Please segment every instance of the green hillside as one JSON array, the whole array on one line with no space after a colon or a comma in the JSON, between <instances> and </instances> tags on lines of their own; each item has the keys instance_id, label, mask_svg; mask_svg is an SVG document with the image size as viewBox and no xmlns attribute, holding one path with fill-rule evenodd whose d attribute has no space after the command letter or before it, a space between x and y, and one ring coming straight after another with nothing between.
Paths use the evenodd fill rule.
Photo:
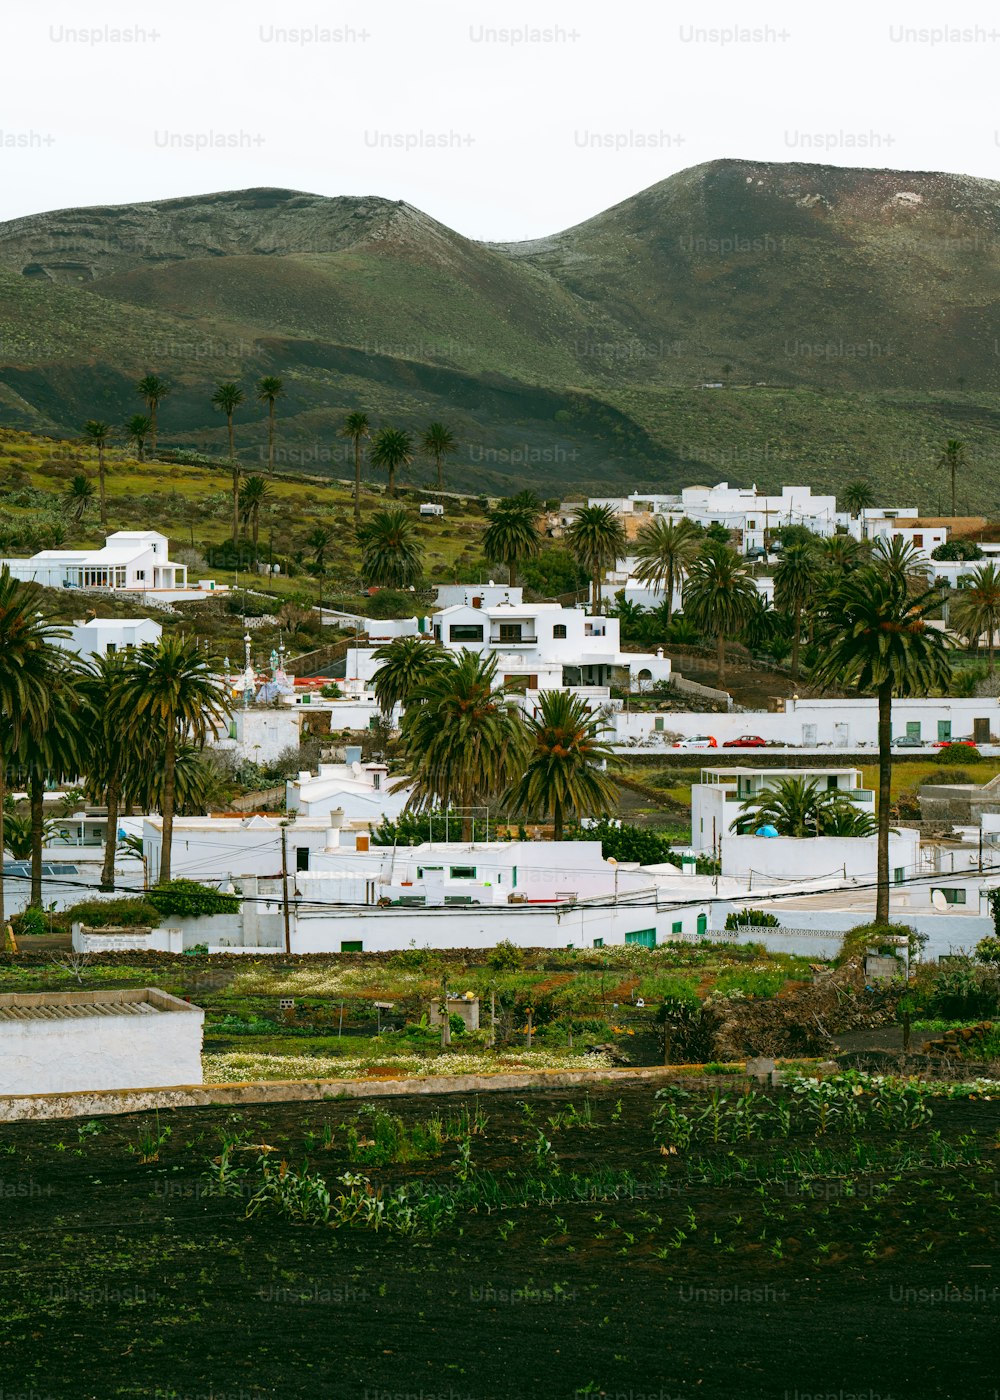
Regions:
<instances>
[{"instance_id":1,"label":"green hillside","mask_svg":"<svg viewBox=\"0 0 1000 1400\"><path fill-rule=\"evenodd\" d=\"M278 464L287 471L346 476L351 451L336 435L343 414L353 408L418 431L434 418L447 422L461 445L448 465L449 483L462 491L499 492L530 484L551 495L681 485L720 479L772 488L792 479L821 487L868 475L884 498L936 512L942 483L935 464L946 437L968 443L970 465L960 489L962 510L994 511L1000 321L1000 184L950 175L721 160L679 173L576 227L530 243L488 246L464 238L408 205L370 197L330 199L286 190L250 190L122 207L59 211L0 224L0 424L70 437L89 416L120 422L140 408L134 381L149 369L166 376L175 390L161 409L161 443L223 455L226 425L208 401L218 379L237 378L249 393L237 416L237 444L245 466L263 460L265 420L249 389L264 373L282 376ZM432 464L417 460L410 481L428 483Z\"/></svg>"}]
</instances>

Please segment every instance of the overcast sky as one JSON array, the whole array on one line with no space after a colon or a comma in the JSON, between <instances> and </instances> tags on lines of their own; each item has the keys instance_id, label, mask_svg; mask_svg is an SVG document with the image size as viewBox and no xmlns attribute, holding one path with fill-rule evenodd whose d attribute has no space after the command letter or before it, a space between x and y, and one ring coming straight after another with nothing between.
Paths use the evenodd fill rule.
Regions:
<instances>
[{"instance_id":1,"label":"overcast sky","mask_svg":"<svg viewBox=\"0 0 1000 1400\"><path fill-rule=\"evenodd\" d=\"M1 0L2 55L0 219L70 206L151 200L250 186L284 186L327 195L378 195L410 202L468 236L498 240L536 237L572 225L687 166L724 157L943 170L996 178L1000 169L1000 103L995 99L1000 48L1000 11L986 3L951 7L880 0L850 10L789 4L539 3L377 0L174 3L148 6L68 0Z\"/></svg>"}]
</instances>

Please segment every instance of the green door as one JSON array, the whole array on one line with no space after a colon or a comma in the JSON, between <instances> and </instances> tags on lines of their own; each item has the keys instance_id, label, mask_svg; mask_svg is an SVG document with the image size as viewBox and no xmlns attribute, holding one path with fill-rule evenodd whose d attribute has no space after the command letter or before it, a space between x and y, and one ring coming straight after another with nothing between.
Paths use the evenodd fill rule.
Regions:
<instances>
[{"instance_id":1,"label":"green door","mask_svg":"<svg viewBox=\"0 0 1000 1400\"><path fill-rule=\"evenodd\" d=\"M696 929L697 935L702 936L707 933L707 915L703 914L699 914L697 917L697 924Z\"/></svg>"},{"instance_id":2,"label":"green door","mask_svg":"<svg viewBox=\"0 0 1000 1400\"><path fill-rule=\"evenodd\" d=\"M628 943L638 944L645 947L652 948L656 946L656 933L655 928L626 933L625 942Z\"/></svg>"},{"instance_id":3,"label":"green door","mask_svg":"<svg viewBox=\"0 0 1000 1400\"><path fill-rule=\"evenodd\" d=\"M937 737L939 741L950 741L952 736L951 729L951 720L939 720L937 723Z\"/></svg>"}]
</instances>

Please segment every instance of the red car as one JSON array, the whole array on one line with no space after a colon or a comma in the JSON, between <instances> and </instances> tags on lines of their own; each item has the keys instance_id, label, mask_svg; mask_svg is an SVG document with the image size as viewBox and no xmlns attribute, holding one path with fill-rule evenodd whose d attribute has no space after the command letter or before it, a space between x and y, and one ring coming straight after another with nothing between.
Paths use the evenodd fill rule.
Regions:
<instances>
[{"instance_id":1,"label":"red car","mask_svg":"<svg viewBox=\"0 0 1000 1400\"><path fill-rule=\"evenodd\" d=\"M977 745L974 740L966 738L960 739L936 740L933 746L939 749L949 747L965 746L976 749Z\"/></svg>"},{"instance_id":2,"label":"red car","mask_svg":"<svg viewBox=\"0 0 1000 1400\"><path fill-rule=\"evenodd\" d=\"M744 735L729 741L724 741L723 747L728 748L750 748L765 747L766 743L760 736Z\"/></svg>"}]
</instances>

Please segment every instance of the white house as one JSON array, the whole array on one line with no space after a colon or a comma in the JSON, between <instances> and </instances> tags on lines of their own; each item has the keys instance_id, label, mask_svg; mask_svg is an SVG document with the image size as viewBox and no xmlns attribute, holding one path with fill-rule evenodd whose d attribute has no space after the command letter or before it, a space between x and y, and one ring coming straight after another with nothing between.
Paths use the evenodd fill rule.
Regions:
<instances>
[{"instance_id":1,"label":"white house","mask_svg":"<svg viewBox=\"0 0 1000 1400\"><path fill-rule=\"evenodd\" d=\"M787 779L800 779L806 782L814 782L823 790L833 790L871 816L875 816L875 792L861 786L861 770L853 768L819 767L803 769L702 768L700 782L691 786L692 849L718 852L725 839L735 835L740 827L747 828L747 820L742 804L747 801L762 801L767 791Z\"/></svg>"},{"instance_id":2,"label":"white house","mask_svg":"<svg viewBox=\"0 0 1000 1400\"><path fill-rule=\"evenodd\" d=\"M776 697L770 710L720 714L703 712L617 713L612 717L617 745L626 748L641 744L653 747L668 742L664 736L675 732L685 737L712 735L720 745L748 734L789 748L854 750L877 747L877 701L873 698L839 699ZM983 697L979 698L922 698L894 700L892 708L893 739L907 738L927 744L961 738L972 738L985 745L1000 737L1000 699Z\"/></svg>"},{"instance_id":3,"label":"white house","mask_svg":"<svg viewBox=\"0 0 1000 1400\"><path fill-rule=\"evenodd\" d=\"M235 708L222 725L212 743L217 749L233 752L242 758L263 766L273 762L289 750L299 748L301 724L305 711L293 704L269 708L252 707L247 709Z\"/></svg>"},{"instance_id":4,"label":"white house","mask_svg":"<svg viewBox=\"0 0 1000 1400\"><path fill-rule=\"evenodd\" d=\"M69 629L69 638L56 638L56 644L66 650L76 652L83 660L93 656L104 656L137 648L143 645L159 643L162 633L162 626L150 618L134 619L117 619L93 618L85 622L76 622Z\"/></svg>"},{"instance_id":5,"label":"white house","mask_svg":"<svg viewBox=\"0 0 1000 1400\"><path fill-rule=\"evenodd\" d=\"M852 881L874 883L877 870L877 837L826 837L804 838L749 835L730 835L721 844L721 870L723 875L739 880L746 879L748 893L756 880L758 886L783 881L796 884L806 881ZM900 828L889 835L889 863L893 880L900 884L923 872L919 831L908 828Z\"/></svg>"},{"instance_id":6,"label":"white house","mask_svg":"<svg viewBox=\"0 0 1000 1400\"><path fill-rule=\"evenodd\" d=\"M154 988L123 990L82 990L0 995L0 1054L4 1067L4 1094L23 1095L155 1087L202 1083L201 1053L204 1012L198 1007Z\"/></svg>"},{"instance_id":7,"label":"white house","mask_svg":"<svg viewBox=\"0 0 1000 1400\"><path fill-rule=\"evenodd\" d=\"M154 531L117 531L107 536L104 547L99 549L43 550L28 559L4 559L0 564L9 568L12 576L23 581L33 581L47 587L60 588L106 589L112 591L167 591L187 589L187 566L170 561L168 537Z\"/></svg>"},{"instance_id":8,"label":"white house","mask_svg":"<svg viewBox=\"0 0 1000 1400\"><path fill-rule=\"evenodd\" d=\"M224 886L243 876L280 876L283 868L282 837L284 832L286 869L290 872L309 870L311 861L328 845L329 817L299 817L286 822L282 817L256 814L251 816L212 815L174 818L172 849L172 873L175 878L181 877ZM153 878L159 868L162 849L162 816L152 815L143 819L143 851L145 863Z\"/></svg>"},{"instance_id":9,"label":"white house","mask_svg":"<svg viewBox=\"0 0 1000 1400\"><path fill-rule=\"evenodd\" d=\"M364 763L360 761L361 748L348 748L344 763L321 763L316 776L304 770L286 784L286 811L299 813L302 817L328 818L335 811L340 814L345 824L361 824L377 827L384 817L394 821L400 815L410 795L411 789L407 787L394 792L396 781L389 778L387 764L380 762Z\"/></svg>"}]
</instances>

